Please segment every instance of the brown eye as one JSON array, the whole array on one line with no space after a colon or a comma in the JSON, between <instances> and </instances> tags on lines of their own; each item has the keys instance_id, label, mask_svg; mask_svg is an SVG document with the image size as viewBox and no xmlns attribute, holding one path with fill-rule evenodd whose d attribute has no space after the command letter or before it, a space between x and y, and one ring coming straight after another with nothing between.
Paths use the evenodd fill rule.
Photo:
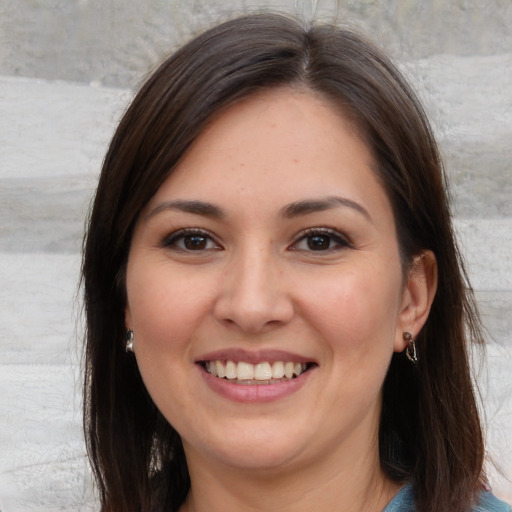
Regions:
<instances>
[{"instance_id":1,"label":"brown eye","mask_svg":"<svg viewBox=\"0 0 512 512\"><path fill-rule=\"evenodd\" d=\"M222 249L213 239L213 238L208 232L204 232L200 230L190 229L185 230L180 230L171 234L162 241L162 246L169 249L173 249L188 252L197 252Z\"/></svg>"},{"instance_id":2,"label":"brown eye","mask_svg":"<svg viewBox=\"0 0 512 512\"><path fill-rule=\"evenodd\" d=\"M326 250L330 248L331 244L331 237L328 235L315 235L307 237L307 244L309 249L315 251L322 250Z\"/></svg>"},{"instance_id":3,"label":"brown eye","mask_svg":"<svg viewBox=\"0 0 512 512\"><path fill-rule=\"evenodd\" d=\"M327 228L312 228L303 232L302 236L292 245L291 250L296 250L312 252L330 252L343 249L348 247L352 247L352 245L344 235L334 230Z\"/></svg>"},{"instance_id":4,"label":"brown eye","mask_svg":"<svg viewBox=\"0 0 512 512\"><path fill-rule=\"evenodd\" d=\"M203 250L207 248L208 238L202 235L189 235L184 237L183 238L183 243L184 247L188 250Z\"/></svg>"}]
</instances>

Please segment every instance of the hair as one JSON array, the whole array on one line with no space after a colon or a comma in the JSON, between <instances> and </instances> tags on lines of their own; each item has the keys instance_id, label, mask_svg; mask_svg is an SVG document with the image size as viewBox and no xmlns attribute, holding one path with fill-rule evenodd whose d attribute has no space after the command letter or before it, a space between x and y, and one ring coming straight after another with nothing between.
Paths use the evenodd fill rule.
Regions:
<instances>
[{"instance_id":1,"label":"hair","mask_svg":"<svg viewBox=\"0 0 512 512\"><path fill-rule=\"evenodd\" d=\"M419 512L468 511L481 484L484 450L482 433L468 362L468 342L482 343L479 317L453 234L446 184L439 151L421 104L394 65L378 49L354 32L330 26L308 26L280 15L258 14L230 20L203 33L171 55L145 83L123 116L106 155L89 219L88 232L84 240L82 279L85 297L86 329L84 399L84 425L88 452L99 489L102 512L178 510L191 485L180 437L157 409L144 386L134 358L125 354L125 271L134 224L140 212L215 114L242 98L263 90L282 87L298 87L332 100L354 122L375 159L375 171L392 203L403 268L408 269L415 256L426 250L434 251L438 267L438 289L428 318L416 341L420 360L416 368L401 354L394 354L383 387L383 402L379 436L380 460L384 472L396 482L413 480Z\"/></svg>"}]
</instances>

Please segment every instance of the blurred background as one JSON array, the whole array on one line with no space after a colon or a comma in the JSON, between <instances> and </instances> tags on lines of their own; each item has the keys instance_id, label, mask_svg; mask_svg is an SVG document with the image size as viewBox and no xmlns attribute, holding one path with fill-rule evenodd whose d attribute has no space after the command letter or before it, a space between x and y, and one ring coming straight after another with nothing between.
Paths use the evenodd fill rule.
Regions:
<instances>
[{"instance_id":1,"label":"blurred background","mask_svg":"<svg viewBox=\"0 0 512 512\"><path fill-rule=\"evenodd\" d=\"M213 23L246 12L268 10L292 14L302 18L351 26L369 35L398 62L426 105L442 150L451 184L456 225L470 275L483 314L489 341L486 364L475 354L475 369L482 397L489 448L488 470L495 493L512 503L512 2L508 0L298 0L294 1L208 0L0 0L0 512L96 510L81 432L80 346L82 321L77 286L84 221L106 148L122 112L149 72L181 42Z\"/></svg>"}]
</instances>

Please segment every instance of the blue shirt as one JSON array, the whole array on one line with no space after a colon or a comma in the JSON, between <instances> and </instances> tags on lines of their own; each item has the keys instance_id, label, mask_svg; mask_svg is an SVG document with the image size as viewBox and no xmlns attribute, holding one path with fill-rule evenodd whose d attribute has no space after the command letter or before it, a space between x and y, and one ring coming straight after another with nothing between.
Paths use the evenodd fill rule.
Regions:
<instances>
[{"instance_id":1,"label":"blue shirt","mask_svg":"<svg viewBox=\"0 0 512 512\"><path fill-rule=\"evenodd\" d=\"M408 483L399 491L386 507L383 512L416 512L413 484ZM512 512L512 508L504 502L495 497L491 492L484 491L481 492L478 504L473 508L471 512Z\"/></svg>"}]
</instances>

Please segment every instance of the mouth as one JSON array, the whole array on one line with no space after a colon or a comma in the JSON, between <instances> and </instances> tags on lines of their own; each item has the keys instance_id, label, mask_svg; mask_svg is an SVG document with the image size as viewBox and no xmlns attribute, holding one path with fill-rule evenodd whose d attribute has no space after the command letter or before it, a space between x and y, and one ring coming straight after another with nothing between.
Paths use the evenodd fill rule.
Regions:
<instances>
[{"instance_id":1,"label":"mouth","mask_svg":"<svg viewBox=\"0 0 512 512\"><path fill-rule=\"evenodd\" d=\"M295 379L302 375L313 367L316 363L284 361L265 361L254 364L244 361L222 360L209 360L198 362L207 373L215 377L229 381L235 384L244 385L267 385L290 381Z\"/></svg>"}]
</instances>

